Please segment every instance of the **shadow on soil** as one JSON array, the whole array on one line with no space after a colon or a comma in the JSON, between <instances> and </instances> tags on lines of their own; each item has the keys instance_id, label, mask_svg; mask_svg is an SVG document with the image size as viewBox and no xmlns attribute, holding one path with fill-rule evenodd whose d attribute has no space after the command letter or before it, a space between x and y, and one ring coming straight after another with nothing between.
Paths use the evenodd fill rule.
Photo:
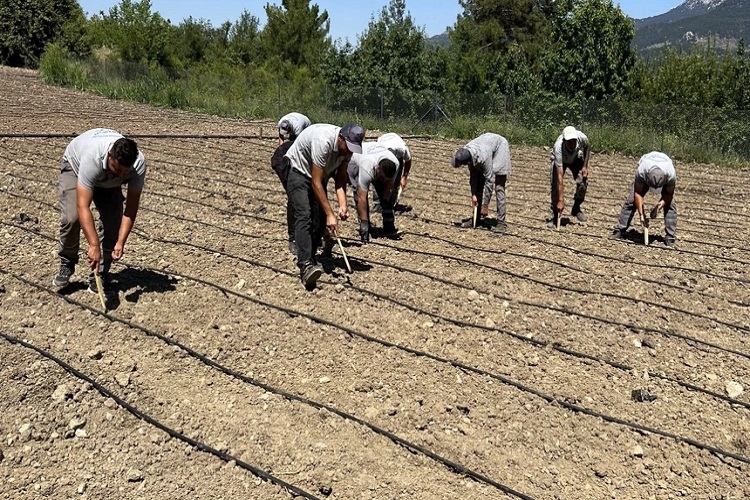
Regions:
<instances>
[{"instance_id":1,"label":"shadow on soil","mask_svg":"<svg viewBox=\"0 0 750 500\"><path fill-rule=\"evenodd\" d=\"M141 296L146 293L163 293L176 290L177 278L168 275L150 270L131 268L126 268L119 272L112 275L113 279L116 284L116 288L124 294L124 299L129 302L134 303L138 302ZM117 307L111 307L112 310Z\"/></svg>"}]
</instances>

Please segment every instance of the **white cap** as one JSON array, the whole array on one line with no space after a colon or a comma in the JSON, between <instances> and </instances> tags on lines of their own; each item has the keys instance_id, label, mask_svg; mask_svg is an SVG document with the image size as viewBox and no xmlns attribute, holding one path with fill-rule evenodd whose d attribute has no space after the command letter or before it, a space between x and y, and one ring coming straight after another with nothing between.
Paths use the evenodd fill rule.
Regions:
<instances>
[{"instance_id":1,"label":"white cap","mask_svg":"<svg viewBox=\"0 0 750 500\"><path fill-rule=\"evenodd\" d=\"M563 134L563 140L579 139L578 138L578 133L575 127L573 126L566 126L563 131L562 136Z\"/></svg>"}]
</instances>

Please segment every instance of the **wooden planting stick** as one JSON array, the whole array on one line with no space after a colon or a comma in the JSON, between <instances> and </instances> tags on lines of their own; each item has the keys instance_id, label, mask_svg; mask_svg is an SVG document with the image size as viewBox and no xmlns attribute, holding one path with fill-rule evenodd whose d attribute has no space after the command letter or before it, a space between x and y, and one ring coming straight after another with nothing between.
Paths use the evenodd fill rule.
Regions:
<instances>
[{"instance_id":1,"label":"wooden planting stick","mask_svg":"<svg viewBox=\"0 0 750 500\"><path fill-rule=\"evenodd\" d=\"M100 297L101 304L105 313L107 310L106 303L103 292L103 288L101 278L98 272L98 269L94 269L94 276L97 288L99 299Z\"/></svg>"},{"instance_id":2,"label":"wooden planting stick","mask_svg":"<svg viewBox=\"0 0 750 500\"><path fill-rule=\"evenodd\" d=\"M472 222L472 227L475 228L476 228L477 224L477 217L478 209L478 205L474 206Z\"/></svg>"},{"instance_id":3,"label":"wooden planting stick","mask_svg":"<svg viewBox=\"0 0 750 500\"><path fill-rule=\"evenodd\" d=\"M644 245L648 246L650 244L649 237L649 226L648 228L649 223L644 213L644 216L641 222L643 227Z\"/></svg>"},{"instance_id":4,"label":"wooden planting stick","mask_svg":"<svg viewBox=\"0 0 750 500\"><path fill-rule=\"evenodd\" d=\"M556 225L556 230L558 231L560 230L561 222L561 212L558 212L557 216Z\"/></svg>"},{"instance_id":5,"label":"wooden planting stick","mask_svg":"<svg viewBox=\"0 0 750 500\"><path fill-rule=\"evenodd\" d=\"M347 269L350 274L352 273L352 269L344 249L341 241L336 231L334 231L334 234L336 238L339 247L344 259Z\"/></svg>"}]
</instances>

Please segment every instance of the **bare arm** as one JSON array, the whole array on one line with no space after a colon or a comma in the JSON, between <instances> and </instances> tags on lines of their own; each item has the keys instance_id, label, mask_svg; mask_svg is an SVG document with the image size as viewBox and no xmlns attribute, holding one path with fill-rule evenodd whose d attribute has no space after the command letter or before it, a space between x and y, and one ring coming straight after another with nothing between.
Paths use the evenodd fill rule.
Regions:
<instances>
[{"instance_id":1,"label":"bare arm","mask_svg":"<svg viewBox=\"0 0 750 500\"><path fill-rule=\"evenodd\" d=\"M337 169L335 177L335 183L336 195L339 208L339 216L342 220L346 220L348 217L348 207L346 197L347 171L348 162L343 162Z\"/></svg>"},{"instance_id":2,"label":"bare arm","mask_svg":"<svg viewBox=\"0 0 750 500\"><path fill-rule=\"evenodd\" d=\"M121 259L124 252L124 247L134 224L138 212L140 201L141 191L136 191L129 188L127 191L125 208L119 231L118 240L113 251L112 259L117 260Z\"/></svg>"},{"instance_id":3,"label":"bare arm","mask_svg":"<svg viewBox=\"0 0 750 500\"><path fill-rule=\"evenodd\" d=\"M643 197L646 193L647 189L646 185L640 180L636 179L634 185L634 205L640 219L644 221Z\"/></svg>"},{"instance_id":4,"label":"bare arm","mask_svg":"<svg viewBox=\"0 0 750 500\"><path fill-rule=\"evenodd\" d=\"M668 185L663 187L661 198L657 205L652 212L658 212L658 210L670 206L673 200L675 188L674 184Z\"/></svg>"},{"instance_id":5,"label":"bare arm","mask_svg":"<svg viewBox=\"0 0 750 500\"><path fill-rule=\"evenodd\" d=\"M556 172L556 184L558 197L557 204L557 208L558 212L562 212L564 208L564 173L562 165L553 164L553 167Z\"/></svg>"},{"instance_id":6,"label":"bare arm","mask_svg":"<svg viewBox=\"0 0 750 500\"><path fill-rule=\"evenodd\" d=\"M312 185L314 194L320 206L323 210L326 216L326 227L331 231L335 233L338 225L336 216L329 202L323 185L324 179L324 169L314 164L313 164L311 168Z\"/></svg>"},{"instance_id":7,"label":"bare arm","mask_svg":"<svg viewBox=\"0 0 750 500\"><path fill-rule=\"evenodd\" d=\"M368 221L368 190L364 189L360 187L357 193L357 208L358 214L360 221Z\"/></svg>"},{"instance_id":8,"label":"bare arm","mask_svg":"<svg viewBox=\"0 0 750 500\"><path fill-rule=\"evenodd\" d=\"M76 202L79 222L89 246L87 257L90 265L92 269L98 269L101 258L100 241L96 230L92 213L90 207L93 200L93 190L85 188L82 184L78 183L76 191Z\"/></svg>"}]
</instances>

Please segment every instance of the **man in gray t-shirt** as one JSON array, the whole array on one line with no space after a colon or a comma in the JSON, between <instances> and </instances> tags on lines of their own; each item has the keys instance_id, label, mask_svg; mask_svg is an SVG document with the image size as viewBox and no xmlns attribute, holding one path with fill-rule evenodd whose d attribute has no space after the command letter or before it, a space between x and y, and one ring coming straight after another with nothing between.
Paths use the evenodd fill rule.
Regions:
<instances>
[{"instance_id":1,"label":"man in gray t-shirt","mask_svg":"<svg viewBox=\"0 0 750 500\"><path fill-rule=\"evenodd\" d=\"M397 186L399 160L390 150L378 143L363 143L363 154L354 154L350 160L347 169L350 184L353 190L353 195L360 222L359 234L363 244L369 241L371 228L368 195L371 185L378 195L382 205L383 231L383 236L394 236L397 234L392 200L396 200L392 195Z\"/></svg>"},{"instance_id":2,"label":"man in gray t-shirt","mask_svg":"<svg viewBox=\"0 0 750 500\"><path fill-rule=\"evenodd\" d=\"M58 184L60 208L60 222L59 245L60 269L53 281L54 285L62 287L68 284L79 258L78 254L81 228L89 244L87 259L92 271L100 271L105 291L109 295L115 294L110 287L109 272L112 260L120 260L137 214L145 181L146 163L135 142L112 130L97 128L83 133L71 141L64 152ZM99 213L101 224L101 232L97 232L90 206L93 201ZM122 184L128 185L123 211ZM92 273L89 284L90 291L97 292Z\"/></svg>"},{"instance_id":3,"label":"man in gray t-shirt","mask_svg":"<svg viewBox=\"0 0 750 500\"><path fill-rule=\"evenodd\" d=\"M507 179L511 172L511 160L508 140L501 136L493 133L485 133L471 141L465 146L456 152L451 162L453 167L467 165L470 173L470 187L472 198L471 207L481 206L480 214L482 218L487 217L489 208L489 202L492 192L493 184L495 188L497 207L497 224L491 229L496 233L503 234L507 231L506 216L506 203L505 188ZM462 222L463 227L479 226L479 220L473 221L471 218Z\"/></svg>"},{"instance_id":4,"label":"man in gray t-shirt","mask_svg":"<svg viewBox=\"0 0 750 500\"><path fill-rule=\"evenodd\" d=\"M553 228L557 226L557 219L561 216L565 206L564 195L564 185L563 181L565 170L569 169L576 183L576 189L574 197L574 203L571 214L581 222L585 222L588 218L580 207L585 199L588 177L588 166L590 155L590 146L588 137L582 132L577 130L572 126L567 126L556 140L550 156L551 168L551 204L552 218L548 221L547 226Z\"/></svg>"},{"instance_id":5,"label":"man in gray t-shirt","mask_svg":"<svg viewBox=\"0 0 750 500\"><path fill-rule=\"evenodd\" d=\"M299 134L306 128L310 126L310 121L305 115L295 112L291 112L282 117L278 124L278 130L279 134L278 138L279 144L271 158L271 166L273 171L279 178L285 193L287 193L287 183L290 166L289 160L283 157L289 150ZM287 198L287 222L288 248L293 255L296 255L296 245L294 239L294 215L288 195Z\"/></svg>"},{"instance_id":6,"label":"man in gray t-shirt","mask_svg":"<svg viewBox=\"0 0 750 500\"><path fill-rule=\"evenodd\" d=\"M313 287L323 271L322 267L316 263L315 256L318 244L326 226L332 234L336 235L338 227L337 217L328 200L326 190L327 179L334 177L339 208L338 217L345 221L348 217L348 211L345 193L347 164L353 153L361 153L365 130L357 124L351 123L342 127L326 124L315 124L308 127L299 135L284 157L290 164L287 186L287 192L294 212L295 224L295 241L297 249L297 264L300 270L300 277L304 285L309 288Z\"/></svg>"},{"instance_id":7,"label":"man in gray t-shirt","mask_svg":"<svg viewBox=\"0 0 750 500\"><path fill-rule=\"evenodd\" d=\"M674 196L677 176L672 160L664 153L653 151L642 156L639 160L634 179L630 187L628 196L622 208L617 224L609 238L617 240L625 239L625 232L629 226L634 213L638 213L642 226L649 227L644 207L644 197L649 191L653 191L660 199L650 212L650 219L656 218L659 210L664 209L665 235L664 242L666 246L673 246L676 241L677 211Z\"/></svg>"}]
</instances>

